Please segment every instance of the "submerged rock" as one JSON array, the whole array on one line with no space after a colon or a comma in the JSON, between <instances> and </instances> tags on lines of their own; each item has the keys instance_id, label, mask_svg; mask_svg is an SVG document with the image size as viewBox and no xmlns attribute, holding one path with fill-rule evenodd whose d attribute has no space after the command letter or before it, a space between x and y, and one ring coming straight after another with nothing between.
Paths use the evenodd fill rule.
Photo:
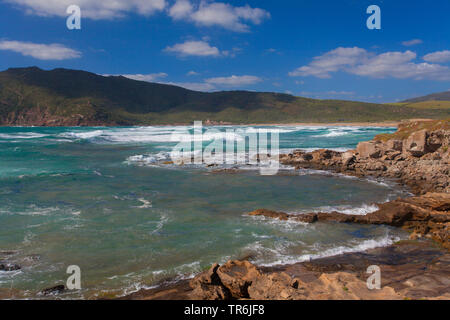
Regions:
<instances>
[{"instance_id":1,"label":"submerged rock","mask_svg":"<svg viewBox=\"0 0 450 320\"><path fill-rule=\"evenodd\" d=\"M0 266L0 271L13 271L20 270L21 268L21 266L16 264L6 263L1 263Z\"/></svg>"},{"instance_id":2,"label":"submerged rock","mask_svg":"<svg viewBox=\"0 0 450 320\"><path fill-rule=\"evenodd\" d=\"M53 287L47 288L41 291L40 294L44 295L48 295L59 294L65 291L65 289L66 289L64 285L58 285Z\"/></svg>"},{"instance_id":3,"label":"submerged rock","mask_svg":"<svg viewBox=\"0 0 450 320\"><path fill-rule=\"evenodd\" d=\"M320 221L322 222L331 221L345 223L378 224L383 224L397 227L401 227L413 233L413 237L423 236L427 236L439 242L446 248L450 248L450 193L429 193L424 195L403 199L399 199L386 203L378 204L379 210L365 215L351 215L337 212L325 213L323 212L291 215L286 213L260 209L249 213L249 215L258 216L262 216L284 220L292 219L293 220L311 223Z\"/></svg>"},{"instance_id":4,"label":"submerged rock","mask_svg":"<svg viewBox=\"0 0 450 320\"><path fill-rule=\"evenodd\" d=\"M282 212L278 212L265 209L258 209L254 211L249 213L250 216L263 216L271 218L276 218L282 220L288 220L291 216L286 213Z\"/></svg>"}]
</instances>

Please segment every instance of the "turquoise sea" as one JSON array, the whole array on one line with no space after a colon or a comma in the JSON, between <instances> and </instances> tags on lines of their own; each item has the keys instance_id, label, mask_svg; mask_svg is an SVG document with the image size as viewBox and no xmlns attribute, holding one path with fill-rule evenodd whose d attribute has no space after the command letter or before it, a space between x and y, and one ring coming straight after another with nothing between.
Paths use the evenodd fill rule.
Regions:
<instances>
[{"instance_id":1,"label":"turquoise sea","mask_svg":"<svg viewBox=\"0 0 450 320\"><path fill-rule=\"evenodd\" d=\"M176 281L203 270L215 262L222 263L229 259L250 256L252 262L262 265L284 264L390 244L406 235L401 231L384 226L367 226L327 223L305 224L250 217L245 214L260 207L293 213L340 210L347 213L366 214L377 209L373 203L387 201L406 193L390 182L346 177L319 171L283 168L274 176L261 176L256 167L241 165L242 171L231 173L215 173L216 167L171 164L169 153L177 142L192 127L77 127L55 128L27 127L0 127L0 261L21 265L20 271L0 271L0 298L39 298L39 290L67 282L67 266L78 265L81 270L82 290L64 293L62 298L87 298L120 296L140 289L156 286L165 280ZM300 149L330 148L340 150L354 148L359 141L369 140L377 134L396 131L391 128L297 126L271 126L263 129L280 131L280 152ZM206 144L218 135L205 135ZM215 127L219 132L238 127ZM240 126L244 130L255 130L259 127Z\"/></svg>"}]
</instances>

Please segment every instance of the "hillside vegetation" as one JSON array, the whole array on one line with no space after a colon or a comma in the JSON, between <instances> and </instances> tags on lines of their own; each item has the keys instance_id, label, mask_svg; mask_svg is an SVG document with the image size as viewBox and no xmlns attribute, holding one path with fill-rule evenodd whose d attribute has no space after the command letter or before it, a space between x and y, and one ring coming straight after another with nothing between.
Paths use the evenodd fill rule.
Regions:
<instances>
[{"instance_id":1,"label":"hillside vegetation","mask_svg":"<svg viewBox=\"0 0 450 320\"><path fill-rule=\"evenodd\" d=\"M392 139L401 140L405 139L415 132L425 129L429 131L444 130L450 130L450 117L449 119L439 120L415 121L404 121L399 124L398 129L395 133L389 134L381 134L376 136L374 140L383 141L387 141Z\"/></svg>"},{"instance_id":2,"label":"hillside vegetation","mask_svg":"<svg viewBox=\"0 0 450 320\"><path fill-rule=\"evenodd\" d=\"M60 69L45 71L35 67L10 69L0 72L0 125L32 125L55 126L94 125L133 125L186 124L197 120L243 124L252 123L329 122L374 122L415 118L443 118L450 117L450 109L446 106L434 108L413 108L403 105L389 105L337 100L316 100L278 93L239 91L228 91L209 93L192 91L176 86L138 81L119 76L106 77L83 71Z\"/></svg>"},{"instance_id":3,"label":"hillside vegetation","mask_svg":"<svg viewBox=\"0 0 450 320\"><path fill-rule=\"evenodd\" d=\"M446 101L430 100L431 101L426 101L407 103L396 103L392 105L411 107L411 108L426 109L450 109L450 101Z\"/></svg>"},{"instance_id":4,"label":"hillside vegetation","mask_svg":"<svg viewBox=\"0 0 450 320\"><path fill-rule=\"evenodd\" d=\"M427 101L450 101L450 90L443 92L435 93L428 95L411 99L409 99L402 102L408 103L411 103Z\"/></svg>"}]
</instances>

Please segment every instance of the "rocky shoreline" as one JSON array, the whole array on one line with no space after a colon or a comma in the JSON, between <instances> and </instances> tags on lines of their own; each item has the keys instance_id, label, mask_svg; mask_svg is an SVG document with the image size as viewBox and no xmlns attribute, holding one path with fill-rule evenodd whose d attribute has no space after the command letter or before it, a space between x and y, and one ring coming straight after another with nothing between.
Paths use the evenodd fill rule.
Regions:
<instances>
[{"instance_id":1,"label":"rocky shoreline","mask_svg":"<svg viewBox=\"0 0 450 320\"><path fill-rule=\"evenodd\" d=\"M378 205L379 210L364 216L347 215L336 212L330 213L317 213L301 215L294 218L305 222L326 221L332 221L349 223L384 224L404 228L412 233L411 238L427 237L439 242L446 248L450 249L450 121L417 121L401 123L396 133L378 136L371 141L359 143L356 149L343 152L339 152L328 150L318 150L310 152L297 151L291 154L281 156L280 163L287 165L291 165L297 168L309 168L332 171L359 177L373 177L394 179L411 190L416 196L411 198L401 199ZM258 210L250 214L270 216L285 219L290 218L281 213L267 212L267 210Z\"/></svg>"},{"instance_id":2,"label":"rocky shoreline","mask_svg":"<svg viewBox=\"0 0 450 320\"><path fill-rule=\"evenodd\" d=\"M306 152L299 150L287 155L280 155L280 163L292 166L298 169L302 168L332 171L352 176L385 178L394 179L406 186L415 194L424 194L428 192L439 192L448 193L450 189L450 151L450 121L446 120L439 121L418 121L406 122L399 124L397 133L376 136L372 141L358 143L357 149L341 152L323 149L310 152Z\"/></svg>"},{"instance_id":3,"label":"rocky shoreline","mask_svg":"<svg viewBox=\"0 0 450 320\"><path fill-rule=\"evenodd\" d=\"M248 214L254 216L262 216L284 220L292 220L309 223L324 222L354 223L365 224L386 225L403 228L411 233L410 239L416 239L424 237L431 239L439 243L445 248L450 249L449 233L450 233L450 193L428 193L424 195L403 199L399 199L382 204L378 204L379 210L365 215L354 215L335 212L324 212L301 214L289 214L263 209L258 209Z\"/></svg>"},{"instance_id":4,"label":"rocky shoreline","mask_svg":"<svg viewBox=\"0 0 450 320\"><path fill-rule=\"evenodd\" d=\"M449 152L450 136L450 121L413 121L400 124L397 133L377 136L371 141L359 143L356 149L343 152L320 150L309 152L298 150L280 157L280 163L300 169L310 169L325 170L358 177L371 177L393 179L410 189L414 196L376 205L380 209L366 215L351 215L338 212L319 212L300 214L290 214L263 209L253 211L248 214L283 220L295 220L308 223L341 223L382 224L402 228L410 232L410 240L383 247L355 253L350 253L293 264L268 268L256 266L245 260L233 260L221 265L216 264L206 271L199 274L192 279L175 282L167 281L155 289L141 290L120 299L205 300L251 299L265 300L282 299L450 299L450 156ZM381 270L382 285L380 290L368 290L366 281L369 276L366 268L371 265L378 265ZM4 261L0 265L0 271L16 267Z\"/></svg>"},{"instance_id":5,"label":"rocky shoreline","mask_svg":"<svg viewBox=\"0 0 450 320\"><path fill-rule=\"evenodd\" d=\"M381 224L403 228L411 233L410 239L387 247L372 249L363 252L342 254L337 256L273 268L260 268L247 261L234 260L221 265L216 264L190 281L186 280L151 290L142 290L124 299L198 299L203 300L256 299L260 300L283 299L450 299L450 193L450 157L449 153L450 135L450 121L413 121L400 124L395 134L378 136L372 141L359 143L355 150L344 152L325 150L306 152L299 150L287 155L280 156L280 163L297 168L326 170L359 177L373 177L394 179L409 188L416 196L377 205L380 209L366 215L350 215L337 212L326 213L290 214L262 209L256 210L248 214L284 220L292 219L309 223L319 222ZM368 276L366 268L371 265L378 265L382 273L382 285L380 290L368 290L366 282Z\"/></svg>"},{"instance_id":6,"label":"rocky shoreline","mask_svg":"<svg viewBox=\"0 0 450 320\"><path fill-rule=\"evenodd\" d=\"M450 299L450 253L436 246L429 240L409 240L400 242L388 247L382 247L360 252L343 254L290 265L282 265L275 267L258 267L245 260L233 260L221 265L215 264L208 270L189 280L184 280L174 283L166 283L155 289L142 290L119 299L148 300L228 300L243 299L266 300L399 300L422 299ZM367 286L368 273L367 268L372 265L378 265L381 271L381 289L369 290Z\"/></svg>"}]
</instances>

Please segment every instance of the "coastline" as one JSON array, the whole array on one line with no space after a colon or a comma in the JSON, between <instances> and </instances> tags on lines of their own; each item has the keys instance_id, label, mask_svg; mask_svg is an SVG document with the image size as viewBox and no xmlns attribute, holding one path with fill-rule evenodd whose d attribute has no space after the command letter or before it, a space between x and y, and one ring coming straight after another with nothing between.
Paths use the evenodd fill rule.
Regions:
<instances>
[{"instance_id":1,"label":"coastline","mask_svg":"<svg viewBox=\"0 0 450 320\"><path fill-rule=\"evenodd\" d=\"M403 121L370 122L329 122L325 123L311 122L268 123L240 123L218 122L213 121L208 123L208 120L203 122L203 126L273 126L312 126L335 127L357 126L362 127L396 127ZM170 124L160 124L120 126L122 125L92 125L92 127L159 127L184 126L189 126L193 123L174 123ZM28 125L30 126L20 125L0 125L0 127L23 128L44 127L42 128L63 127L61 126L36 126ZM90 125L83 125L81 126L66 126L76 128L91 127ZM411 121L415 120L426 121L433 121L430 119L411 119Z\"/></svg>"},{"instance_id":2,"label":"coastline","mask_svg":"<svg viewBox=\"0 0 450 320\"><path fill-rule=\"evenodd\" d=\"M208 270L197 275L192 279L170 284L163 284L156 289L139 291L120 299L207 299L368 299L450 299L450 289L446 284L450 267L448 228L450 220L448 212L450 207L448 188L448 176L444 176L447 187L442 188L440 177L434 177L429 181L413 180L425 170L415 158L424 156L429 167L430 156L440 162L441 154L436 154L437 150L448 156L448 135L445 128L442 136L442 130L425 132L425 140L422 144L423 152L419 154L417 149L409 150L407 145L411 136L415 148L417 144L416 129L403 143L407 148L396 154L397 158L403 152L411 154L411 160L405 168L406 177L400 175L395 177L402 184L409 187L417 195L424 195L403 199L399 199L379 205L380 211L364 216L354 216L337 212L329 213L316 213L301 215L300 220L309 223L317 222L385 224L405 229L411 232L410 240L398 242L388 246L357 252L316 259L310 261L267 268L256 266L247 261L230 261L221 266L215 265ZM386 177L388 169L379 167L367 172L354 167L355 162L379 163L382 154L390 155L391 149L385 149L376 142L363 142L362 146L368 143L377 144L377 148L371 149L367 158L360 159L362 153L367 151L365 147L358 146L359 150L346 152L342 153L324 150L308 153L300 151L296 153L284 156L281 162L298 168L316 168L363 177L367 176ZM380 265L383 270L388 270L389 280L383 282L382 290L374 293L367 290L365 283L368 276L364 268L372 264ZM280 212L275 212L262 209L249 214L284 220L300 218ZM401 126L394 137L410 126L420 126L424 124L419 121ZM441 134L440 146L431 152L429 147L436 142L436 133ZM392 167L397 163L387 156L384 160ZM323 286L329 288L328 292L320 291ZM391 140L386 143L392 147L396 147ZM443 160L444 172L448 163ZM439 163L437 169L442 169Z\"/></svg>"},{"instance_id":3,"label":"coastline","mask_svg":"<svg viewBox=\"0 0 450 320\"><path fill-rule=\"evenodd\" d=\"M258 300L289 299L327 300L332 299L361 299L378 300L391 299L398 300L421 299L450 299L450 292L446 285L447 278L450 265L450 254L429 240L403 240L388 246L374 248L359 252L352 252L326 257L314 259L310 261L267 267L254 267L245 260L233 261L241 271L245 269L244 273L260 272L255 278L266 279L260 284L259 293L252 297L229 297L229 299L249 298ZM216 296L199 294L193 287L200 279L204 281L205 274L210 278L214 265L210 270L199 274L194 278L181 280L175 282L167 281L152 289L143 289L116 299L120 300L221 300ZM367 268L372 265L378 265L387 276L382 279L382 290L369 291L365 286L368 277ZM290 278L307 286L301 296L293 296L279 297L281 292L290 291L291 283ZM404 284L418 284L418 287ZM272 286L267 286L267 278Z\"/></svg>"},{"instance_id":4,"label":"coastline","mask_svg":"<svg viewBox=\"0 0 450 320\"><path fill-rule=\"evenodd\" d=\"M306 273L311 263L316 264L325 259L335 266L331 267L314 267L316 277L309 279L316 284L312 288L306 278L302 280L303 292L312 293L326 281L334 283L339 280L326 277L343 276L360 289L364 286L365 277L355 275L355 266L348 263L354 254L371 254L371 262L386 256L385 264L389 266L389 261L396 262L400 254L406 255L405 259L413 258L415 250L422 246L439 251L442 256L448 253L443 247L436 248L434 240L439 241L439 237L446 236L437 226L443 222L444 214L449 211L450 201L445 200L441 201L436 195L422 197L425 192L435 191L448 193L449 179L441 169L448 168L448 134L432 125L427 127L424 132L417 136L418 128L412 128L406 123L400 123L397 133L379 135L374 140L360 143L356 149L343 152L321 149L310 152L299 150L290 151L280 156L280 163L293 169L317 169L335 175L347 175L367 179L395 181L400 185L420 196L414 201L413 197L377 204L383 209L373 213L372 208L367 215L361 216L353 211L331 212L305 212L301 214L301 222L330 224L337 223L383 224L392 227L401 227L411 232L413 251L397 252L398 243L393 242L407 237L393 238L389 236L382 242L370 239L371 243L362 247L350 245L347 250L334 251L305 262L299 258L286 261L281 265L270 267L252 265L248 260L238 260L230 261L221 266L214 266L207 271L197 274L194 279L176 281L190 276L165 279L154 284L159 285L155 289L149 290L130 291L123 297L126 291L94 296L94 299L239 299L255 298L266 299L321 299L360 298L377 299L381 296L365 296L366 292L356 296L307 296L296 291L292 291L291 282L293 276L303 279L303 273L286 276L287 271L299 268ZM230 296L227 287L218 285L215 281L236 267L252 273L251 282L277 283L278 289L266 292L259 286L258 293ZM288 220L300 218L291 214L260 209L249 213L251 215L263 215L270 219ZM65 292L64 284L41 291L57 298L64 298ZM428 259L426 254L417 258L429 268L437 268ZM420 270L410 269L409 279L421 274ZM409 135L414 135L412 140L402 136L406 128ZM241 214L256 209L249 205ZM225 170L212 170L211 173L230 172L236 172ZM233 271L231 278L242 281ZM2 268L14 268L14 265L7 263ZM441 297L439 292L426 298ZM227 270L218 276L220 268ZM401 263L394 268L405 268ZM377 246L384 249L376 250ZM390 298L398 297L391 294ZM332 210L345 210L337 208Z\"/></svg>"},{"instance_id":5,"label":"coastline","mask_svg":"<svg viewBox=\"0 0 450 320\"><path fill-rule=\"evenodd\" d=\"M433 119L415 119L414 118L405 120L393 121L361 122L297 122L263 123L237 123L207 120L203 121L203 126L279 126L306 126L329 127L394 127L398 127L401 123L417 121L424 122L436 121ZM82 128L86 127L157 127L186 126L192 126L192 121L187 123L154 124L126 125L107 125L95 124L89 125L67 126L68 127ZM41 127L45 128L60 127L64 127L66 126L54 125L46 125L42 126L38 125L5 125L1 124L0 127L22 128Z\"/></svg>"}]
</instances>

